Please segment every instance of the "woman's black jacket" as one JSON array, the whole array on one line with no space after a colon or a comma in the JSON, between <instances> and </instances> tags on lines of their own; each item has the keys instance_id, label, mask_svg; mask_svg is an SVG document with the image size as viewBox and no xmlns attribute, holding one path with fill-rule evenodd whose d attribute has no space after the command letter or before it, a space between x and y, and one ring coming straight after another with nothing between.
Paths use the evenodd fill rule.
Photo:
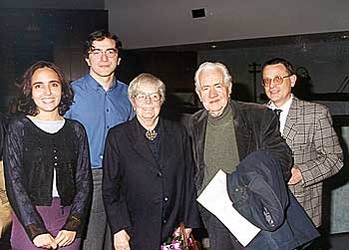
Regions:
<instances>
[{"instance_id":1,"label":"woman's black jacket","mask_svg":"<svg viewBox=\"0 0 349 250\"><path fill-rule=\"evenodd\" d=\"M61 201L61 206L66 206L71 205L71 210L65 224L62 229L77 232L77 237L80 237L85 222L87 217L92 195L92 180L89 156L89 150L87 140L87 136L82 125L75 121L66 119L64 126L57 132L52 134L47 133L40 129L28 118L24 117L13 121L9 124L5 141L4 156L5 176L7 193L10 203L16 215L26 231L29 237L33 240L38 234L48 233L42 218L34 206L51 206L52 198L53 174L55 168L56 172L57 188Z\"/></svg>"}]
</instances>

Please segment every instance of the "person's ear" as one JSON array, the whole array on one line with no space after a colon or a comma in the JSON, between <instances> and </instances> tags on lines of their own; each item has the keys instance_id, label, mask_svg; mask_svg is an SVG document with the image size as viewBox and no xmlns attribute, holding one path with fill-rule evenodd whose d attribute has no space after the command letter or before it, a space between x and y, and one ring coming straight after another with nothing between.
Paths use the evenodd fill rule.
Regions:
<instances>
[{"instance_id":1,"label":"person's ear","mask_svg":"<svg viewBox=\"0 0 349 250\"><path fill-rule=\"evenodd\" d=\"M232 85L234 84L230 83L228 86L228 90L229 96L231 95L232 91Z\"/></svg>"},{"instance_id":2,"label":"person's ear","mask_svg":"<svg viewBox=\"0 0 349 250\"><path fill-rule=\"evenodd\" d=\"M133 110L135 110L134 106L135 108L135 97L132 97L130 100L131 104L133 108Z\"/></svg>"},{"instance_id":3,"label":"person's ear","mask_svg":"<svg viewBox=\"0 0 349 250\"><path fill-rule=\"evenodd\" d=\"M85 58L85 61L90 68L91 66L89 58Z\"/></svg>"},{"instance_id":4,"label":"person's ear","mask_svg":"<svg viewBox=\"0 0 349 250\"><path fill-rule=\"evenodd\" d=\"M297 78L296 74L294 74L290 76L291 86L292 87L294 87L296 83L297 79Z\"/></svg>"},{"instance_id":5,"label":"person's ear","mask_svg":"<svg viewBox=\"0 0 349 250\"><path fill-rule=\"evenodd\" d=\"M121 59L123 59L119 57L117 63L117 65L120 65Z\"/></svg>"},{"instance_id":6,"label":"person's ear","mask_svg":"<svg viewBox=\"0 0 349 250\"><path fill-rule=\"evenodd\" d=\"M195 88L196 93L198 96L200 101L202 102L201 91L197 88Z\"/></svg>"}]
</instances>

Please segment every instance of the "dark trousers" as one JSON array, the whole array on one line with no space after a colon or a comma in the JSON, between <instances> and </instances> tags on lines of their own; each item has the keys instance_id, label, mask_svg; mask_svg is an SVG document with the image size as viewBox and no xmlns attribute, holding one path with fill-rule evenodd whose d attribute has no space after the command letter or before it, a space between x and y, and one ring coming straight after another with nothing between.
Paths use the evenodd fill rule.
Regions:
<instances>
[{"instance_id":1,"label":"dark trousers","mask_svg":"<svg viewBox=\"0 0 349 250\"><path fill-rule=\"evenodd\" d=\"M112 242L112 237L109 225L107 223L107 219L102 197L102 179L103 173L102 169L92 169L93 185L93 193L91 209L87 229L86 237L83 241L82 250L109 250L114 249Z\"/></svg>"},{"instance_id":2,"label":"dark trousers","mask_svg":"<svg viewBox=\"0 0 349 250\"><path fill-rule=\"evenodd\" d=\"M244 249L244 248L223 224L211 213L204 208L200 206L200 210L201 216L209 237L210 246L210 250L237 250Z\"/></svg>"},{"instance_id":3,"label":"dark trousers","mask_svg":"<svg viewBox=\"0 0 349 250\"><path fill-rule=\"evenodd\" d=\"M297 248L297 250L321 250L328 249L331 247L328 239L329 237L329 233L325 231L325 229L321 226L316 229L319 231L321 235L320 237L313 240L314 241L309 242L302 246Z\"/></svg>"}]
</instances>

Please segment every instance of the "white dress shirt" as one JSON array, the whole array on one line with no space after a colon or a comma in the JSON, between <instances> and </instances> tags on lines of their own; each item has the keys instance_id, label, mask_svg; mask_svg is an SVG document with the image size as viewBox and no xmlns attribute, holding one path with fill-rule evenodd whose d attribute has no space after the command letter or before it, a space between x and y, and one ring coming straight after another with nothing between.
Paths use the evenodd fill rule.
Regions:
<instances>
[{"instance_id":1,"label":"white dress shirt","mask_svg":"<svg viewBox=\"0 0 349 250\"><path fill-rule=\"evenodd\" d=\"M276 107L274 103L270 101L268 104L268 107L273 110L275 109L279 109L283 111L282 112L281 111L279 119L280 125L280 132L282 136L285 125L287 117L290 107L292 103L293 98L293 94L291 94L291 97L287 100L285 104L280 107Z\"/></svg>"}]
</instances>

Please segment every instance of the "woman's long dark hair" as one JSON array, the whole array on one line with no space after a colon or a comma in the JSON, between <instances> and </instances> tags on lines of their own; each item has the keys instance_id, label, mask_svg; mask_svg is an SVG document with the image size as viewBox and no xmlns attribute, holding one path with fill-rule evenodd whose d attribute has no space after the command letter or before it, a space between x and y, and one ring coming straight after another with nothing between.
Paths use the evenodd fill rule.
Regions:
<instances>
[{"instance_id":1,"label":"woman's long dark hair","mask_svg":"<svg viewBox=\"0 0 349 250\"><path fill-rule=\"evenodd\" d=\"M27 69L22 78L20 84L20 89L21 87L20 93L17 99L16 108L16 113L19 114L35 116L39 113L36 105L32 98L32 77L36 70L43 68L49 68L56 72L59 78L62 88L62 95L60 103L58 107L59 113L60 115L64 115L69 108L72 103L73 97L73 93L71 89L69 84L65 81L63 72L60 68L53 63L45 61L37 61Z\"/></svg>"}]
</instances>

